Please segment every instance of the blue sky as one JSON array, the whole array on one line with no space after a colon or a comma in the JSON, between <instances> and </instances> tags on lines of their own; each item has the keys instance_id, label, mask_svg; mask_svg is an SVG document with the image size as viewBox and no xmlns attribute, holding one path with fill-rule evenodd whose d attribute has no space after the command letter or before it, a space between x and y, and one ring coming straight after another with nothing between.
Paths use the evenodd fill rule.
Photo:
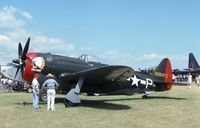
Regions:
<instances>
[{"instance_id":1,"label":"blue sky","mask_svg":"<svg viewBox=\"0 0 200 128\"><path fill-rule=\"evenodd\" d=\"M170 57L173 67L182 69L187 67L189 52L193 52L199 62L200 62L200 35L200 1L196 0L72 0L65 0L49 1L45 0L41 1L37 0L19 0L0 0L0 46L1 64L8 62L17 56L17 45L19 41L24 42L30 34L32 38L30 47L30 51L49 52L70 56L79 56L80 54L87 53L97 56L104 62L110 64L121 64L130 66L136 69L155 66L160 62L163 57Z\"/></svg>"}]
</instances>

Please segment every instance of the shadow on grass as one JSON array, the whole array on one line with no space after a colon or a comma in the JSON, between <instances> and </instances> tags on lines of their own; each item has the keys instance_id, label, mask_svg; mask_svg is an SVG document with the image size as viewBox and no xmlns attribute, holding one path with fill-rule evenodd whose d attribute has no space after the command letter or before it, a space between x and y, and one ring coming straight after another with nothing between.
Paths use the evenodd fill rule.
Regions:
<instances>
[{"instance_id":1,"label":"shadow on grass","mask_svg":"<svg viewBox=\"0 0 200 128\"><path fill-rule=\"evenodd\" d=\"M139 98L127 98L113 99L106 99L102 101L128 101L133 100L131 101L138 100L143 100L156 99L161 99L166 100L164 99L177 100L187 100L187 98L183 98L173 97L159 96L149 96L146 98L141 98L143 97Z\"/></svg>"},{"instance_id":2,"label":"shadow on grass","mask_svg":"<svg viewBox=\"0 0 200 128\"><path fill-rule=\"evenodd\" d=\"M33 103L31 102L27 102L24 101L20 102L14 104L25 106L27 106L31 105L32 107ZM39 104L46 104L46 102L39 102Z\"/></svg>"},{"instance_id":3,"label":"shadow on grass","mask_svg":"<svg viewBox=\"0 0 200 128\"><path fill-rule=\"evenodd\" d=\"M100 109L117 110L126 110L131 109L131 107L127 105L122 104L118 104L110 103L108 102L117 101L127 101L142 100L159 99L163 99L163 100L167 99L174 100L187 100L187 98L168 97L164 96L147 96L149 97L145 99L139 98L128 98L112 99L106 99L92 100L88 100L82 99L80 104L74 106L77 107L81 106L84 107ZM60 98L60 97L55 99L55 104L57 104L62 103L64 106L64 98ZM21 105L25 106L30 105L32 106L32 102L25 102L23 101L15 104L20 105ZM46 104L46 102L41 102L38 104Z\"/></svg>"},{"instance_id":4,"label":"shadow on grass","mask_svg":"<svg viewBox=\"0 0 200 128\"><path fill-rule=\"evenodd\" d=\"M107 100L82 100L80 105L79 106L94 108L101 109L116 110L126 110L131 109L131 107L127 105L119 104L109 103L105 101Z\"/></svg>"},{"instance_id":5,"label":"shadow on grass","mask_svg":"<svg viewBox=\"0 0 200 128\"><path fill-rule=\"evenodd\" d=\"M118 110L125 110L130 109L132 108L127 105L119 104L109 103L107 102L118 101L128 101L141 100L156 99L163 99L178 100L187 100L187 98L182 98L172 97L168 97L154 96L150 96L146 99L138 98L128 98L112 99L105 99L101 100L103 99L97 100L82 100L81 104L79 105L85 107L89 107L103 109Z\"/></svg>"},{"instance_id":6,"label":"shadow on grass","mask_svg":"<svg viewBox=\"0 0 200 128\"><path fill-rule=\"evenodd\" d=\"M86 100L82 99L80 104L75 105L75 107L80 107L78 106L93 108L101 109L120 110L125 110L130 109L132 108L127 105L117 104L115 104L106 102L106 100ZM64 98L56 98L56 101L54 102L58 103L62 103L64 102Z\"/></svg>"},{"instance_id":7,"label":"shadow on grass","mask_svg":"<svg viewBox=\"0 0 200 128\"><path fill-rule=\"evenodd\" d=\"M126 110L131 109L131 107L127 105L122 104L118 104L110 103L108 102L117 101L126 101L143 100L159 99L168 100L166 99L173 100L187 100L187 98L174 97L160 96L147 96L149 97L145 99L139 98L134 98L130 97L126 98L119 98L115 99L117 98L111 99L100 99L100 96L99 99L95 100L88 100L82 99L80 104L79 104L76 106L88 107L102 109L119 110ZM62 98L56 98L56 103L63 103L64 99Z\"/></svg>"},{"instance_id":8,"label":"shadow on grass","mask_svg":"<svg viewBox=\"0 0 200 128\"><path fill-rule=\"evenodd\" d=\"M80 105L80 106L89 107L103 109L118 110L124 110L131 109L131 107L127 106L129 105L117 104L109 103L107 102L118 101L128 101L141 100L156 99L161 99L166 100L164 99L177 100L187 100L187 98L181 98L173 97L169 97L153 96L147 96L149 97L145 99L139 98L128 98L112 99L105 99L101 100L103 99L97 100L82 100L81 104Z\"/></svg>"},{"instance_id":9,"label":"shadow on grass","mask_svg":"<svg viewBox=\"0 0 200 128\"><path fill-rule=\"evenodd\" d=\"M148 99L165 99L178 100L187 100L187 98L173 97L159 96L148 96L147 100Z\"/></svg>"}]
</instances>

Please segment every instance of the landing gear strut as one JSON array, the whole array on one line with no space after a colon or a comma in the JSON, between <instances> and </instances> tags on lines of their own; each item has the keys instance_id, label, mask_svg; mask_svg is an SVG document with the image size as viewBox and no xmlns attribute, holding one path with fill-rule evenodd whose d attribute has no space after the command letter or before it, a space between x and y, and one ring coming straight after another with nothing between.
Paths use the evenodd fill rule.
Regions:
<instances>
[{"instance_id":1,"label":"landing gear strut","mask_svg":"<svg viewBox=\"0 0 200 128\"><path fill-rule=\"evenodd\" d=\"M85 79L81 77L80 79L79 77L78 84L77 82L76 87L70 90L65 97L64 102L65 106L67 107L74 106L74 104L77 104L81 102L80 99L79 95L80 93L81 88L84 80Z\"/></svg>"}]
</instances>

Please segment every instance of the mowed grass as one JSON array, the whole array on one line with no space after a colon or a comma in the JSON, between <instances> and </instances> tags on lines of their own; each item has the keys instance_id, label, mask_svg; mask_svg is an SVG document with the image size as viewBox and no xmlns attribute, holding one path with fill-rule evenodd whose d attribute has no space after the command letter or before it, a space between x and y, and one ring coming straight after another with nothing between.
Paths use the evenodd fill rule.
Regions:
<instances>
[{"instance_id":1,"label":"mowed grass","mask_svg":"<svg viewBox=\"0 0 200 128\"><path fill-rule=\"evenodd\" d=\"M32 95L28 93L21 92L7 93L3 93L2 88L0 90L0 128L68 128L200 128L200 121L199 123L200 116L200 89L194 84L190 90L187 86L175 86L169 91L155 94L148 99L141 99L142 95L138 94L131 96L122 96L124 95L116 96L87 96L81 95L82 103L78 106L69 108L65 108L63 101L63 95L57 95L56 104L56 111L46 111L46 104L41 102L39 111L35 112L32 107Z\"/></svg>"}]
</instances>

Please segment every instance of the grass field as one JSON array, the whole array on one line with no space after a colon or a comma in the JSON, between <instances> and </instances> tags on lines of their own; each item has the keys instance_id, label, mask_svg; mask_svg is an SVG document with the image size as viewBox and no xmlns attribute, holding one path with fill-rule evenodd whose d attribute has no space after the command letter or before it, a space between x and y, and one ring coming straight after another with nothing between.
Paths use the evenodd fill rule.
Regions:
<instances>
[{"instance_id":1,"label":"grass field","mask_svg":"<svg viewBox=\"0 0 200 128\"><path fill-rule=\"evenodd\" d=\"M70 108L65 108L62 97L61 95L57 95L56 104L56 111L46 111L46 103L41 103L40 105L41 107L38 112L35 112L32 107L32 95L27 93L20 92L8 93L3 93L2 89L0 89L0 128L200 128L200 89L194 85L190 89L186 86L174 86L172 90L165 92L155 94L151 98L147 99L141 99L142 95L138 94L131 96L96 96L90 97L81 95L82 102L79 106ZM23 102L27 103L24 106Z\"/></svg>"}]
</instances>

